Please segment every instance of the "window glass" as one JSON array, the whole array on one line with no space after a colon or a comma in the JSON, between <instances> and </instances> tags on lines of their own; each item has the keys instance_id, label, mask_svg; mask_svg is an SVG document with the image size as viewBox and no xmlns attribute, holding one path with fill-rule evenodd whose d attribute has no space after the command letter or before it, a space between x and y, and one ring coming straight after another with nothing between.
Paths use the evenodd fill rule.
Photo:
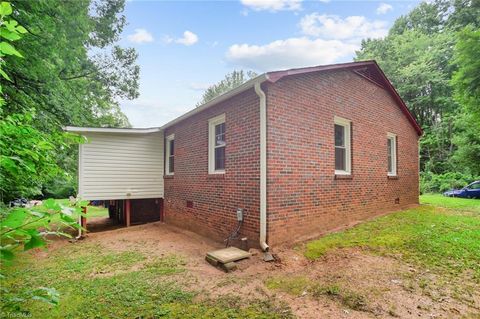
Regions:
<instances>
[{"instance_id":1,"label":"window glass","mask_svg":"<svg viewBox=\"0 0 480 319\"><path fill-rule=\"evenodd\" d=\"M347 171L347 148L346 126L344 125L336 124L334 125L335 151L335 171Z\"/></svg>"},{"instance_id":2,"label":"window glass","mask_svg":"<svg viewBox=\"0 0 480 319\"><path fill-rule=\"evenodd\" d=\"M393 139L389 138L387 140L387 150L388 172L391 173L392 173L392 140Z\"/></svg>"},{"instance_id":3,"label":"window glass","mask_svg":"<svg viewBox=\"0 0 480 319\"><path fill-rule=\"evenodd\" d=\"M221 170L225 169L225 147L219 147L215 149L215 170Z\"/></svg>"},{"instance_id":4,"label":"window glass","mask_svg":"<svg viewBox=\"0 0 480 319\"><path fill-rule=\"evenodd\" d=\"M388 133L387 138L387 169L388 175L395 176L397 173L397 165L396 144L396 136L391 133Z\"/></svg>"},{"instance_id":5,"label":"window glass","mask_svg":"<svg viewBox=\"0 0 480 319\"><path fill-rule=\"evenodd\" d=\"M335 147L335 169L338 170L345 170L346 167L345 162L345 149Z\"/></svg>"},{"instance_id":6,"label":"window glass","mask_svg":"<svg viewBox=\"0 0 480 319\"><path fill-rule=\"evenodd\" d=\"M174 163L175 145L174 136L173 134L169 136L168 136L165 141L166 145L165 154L165 173L168 175L173 175L174 171Z\"/></svg>"},{"instance_id":7,"label":"window glass","mask_svg":"<svg viewBox=\"0 0 480 319\"><path fill-rule=\"evenodd\" d=\"M169 163L168 169L170 173L173 173L174 171L174 140L170 140L169 145L170 145L169 150L170 151L169 158Z\"/></svg>"},{"instance_id":8,"label":"window glass","mask_svg":"<svg viewBox=\"0 0 480 319\"><path fill-rule=\"evenodd\" d=\"M221 124L215 126L215 146L224 146L225 144L225 123L221 123Z\"/></svg>"},{"instance_id":9,"label":"window glass","mask_svg":"<svg viewBox=\"0 0 480 319\"><path fill-rule=\"evenodd\" d=\"M215 126L215 170L224 170L225 168L225 123L222 123Z\"/></svg>"},{"instance_id":10,"label":"window glass","mask_svg":"<svg viewBox=\"0 0 480 319\"><path fill-rule=\"evenodd\" d=\"M210 119L209 118L208 125L208 165L208 170L209 174L221 174L225 173L226 159L226 135L225 114L223 114Z\"/></svg>"},{"instance_id":11,"label":"window glass","mask_svg":"<svg viewBox=\"0 0 480 319\"><path fill-rule=\"evenodd\" d=\"M480 183L476 183L478 184L474 184L469 187L469 189L476 190L476 189L480 189Z\"/></svg>"},{"instance_id":12,"label":"window glass","mask_svg":"<svg viewBox=\"0 0 480 319\"><path fill-rule=\"evenodd\" d=\"M345 146L345 130L344 126L335 124L335 146Z\"/></svg>"}]
</instances>

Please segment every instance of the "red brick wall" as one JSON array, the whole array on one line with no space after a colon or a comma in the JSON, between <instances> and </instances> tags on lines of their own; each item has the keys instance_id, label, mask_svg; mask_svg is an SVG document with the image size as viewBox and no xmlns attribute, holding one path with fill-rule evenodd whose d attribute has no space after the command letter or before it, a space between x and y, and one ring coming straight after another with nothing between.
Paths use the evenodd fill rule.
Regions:
<instances>
[{"instance_id":1,"label":"red brick wall","mask_svg":"<svg viewBox=\"0 0 480 319\"><path fill-rule=\"evenodd\" d=\"M338 71L287 77L268 87L267 93L268 141L268 189L268 243L273 245L326 231L391 210L418 203L418 135L387 91L349 71ZM352 179L335 179L334 168L334 115L352 120ZM397 179L387 179L387 132L397 133L398 160ZM399 198L400 204L395 204L395 198Z\"/></svg>"},{"instance_id":2,"label":"red brick wall","mask_svg":"<svg viewBox=\"0 0 480 319\"><path fill-rule=\"evenodd\" d=\"M258 239L259 219L259 99L252 89L195 115L167 129L164 136L175 133L175 172L173 177L165 176L165 200L164 205L166 222L175 224L221 241L236 227L236 208L243 208L246 215L245 223L242 229L242 235L247 236L252 243L256 243ZM225 174L217 175L208 175L208 120L225 112L226 138L226 163ZM193 201L193 207L187 207L187 201Z\"/></svg>"}]
</instances>

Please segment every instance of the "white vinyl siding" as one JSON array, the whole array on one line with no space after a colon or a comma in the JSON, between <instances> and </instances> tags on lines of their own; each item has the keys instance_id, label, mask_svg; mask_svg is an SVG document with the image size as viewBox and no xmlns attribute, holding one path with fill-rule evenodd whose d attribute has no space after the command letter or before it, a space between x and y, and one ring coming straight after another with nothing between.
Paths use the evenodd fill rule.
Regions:
<instances>
[{"instance_id":1,"label":"white vinyl siding","mask_svg":"<svg viewBox=\"0 0 480 319\"><path fill-rule=\"evenodd\" d=\"M79 187L78 194L82 199L91 200L150 198L163 198L163 133L137 134L105 133L83 133L89 141L79 147Z\"/></svg>"}]
</instances>

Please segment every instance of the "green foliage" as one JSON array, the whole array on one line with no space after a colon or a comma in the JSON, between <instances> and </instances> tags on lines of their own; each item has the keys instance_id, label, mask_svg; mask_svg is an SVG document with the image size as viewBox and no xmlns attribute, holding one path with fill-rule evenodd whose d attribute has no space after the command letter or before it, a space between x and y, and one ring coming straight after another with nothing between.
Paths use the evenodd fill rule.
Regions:
<instances>
[{"instance_id":1,"label":"green foliage","mask_svg":"<svg viewBox=\"0 0 480 319\"><path fill-rule=\"evenodd\" d=\"M0 261L2 265L0 276L0 281L2 289L2 307L11 310L19 311L21 304L30 300L36 300L56 305L59 299L58 293L55 289L42 286L37 288L27 287L20 292L13 292L4 286L4 282L9 279L11 273L11 269L5 269L6 265L17 262L16 255L21 252L37 248L45 247L47 243L45 237L49 235L72 237L64 232L62 228L78 229L78 225L73 215L75 211L80 215L80 210L79 206L73 207L66 207L60 205L52 199L44 201L44 209L40 210L23 208L17 208L7 209L0 206ZM53 216L58 216L58 223L64 227L52 228L50 222ZM45 227L41 230L31 226L43 222Z\"/></svg>"},{"instance_id":2,"label":"green foliage","mask_svg":"<svg viewBox=\"0 0 480 319\"><path fill-rule=\"evenodd\" d=\"M456 210L426 206L394 213L359 225L348 230L328 235L317 240L306 243L304 255L311 260L318 259L330 250L339 248L358 247L370 250L375 253L397 255L406 260L434 270L444 274L457 274L467 270L473 271L474 277L480 280L480 203L475 200L447 199L448 206L453 207L452 202L468 201L469 205L462 205L462 210Z\"/></svg>"},{"instance_id":3,"label":"green foliage","mask_svg":"<svg viewBox=\"0 0 480 319\"><path fill-rule=\"evenodd\" d=\"M117 98L129 99L138 97L138 88L139 68L135 63L138 54L132 49L120 47L117 43L126 21L122 13L124 6L124 0L81 0L70 2L51 0L43 1L13 1L15 17L28 31L23 39L16 44L17 51L26 56L26 59L7 58L5 71L13 81L4 88L7 104L6 113L25 113L35 106L38 118L38 127L46 131L59 130L61 125L96 126L128 126L128 121L118 108Z\"/></svg>"},{"instance_id":4,"label":"green foliage","mask_svg":"<svg viewBox=\"0 0 480 319\"><path fill-rule=\"evenodd\" d=\"M42 186L45 181L51 180L65 174L57 161L58 154L64 148L71 144L82 142L81 138L75 135L56 131L48 134L37 129L34 125L36 118L34 111L28 113L8 115L0 120L0 201L7 202L15 198L24 196L25 194L34 195L41 194Z\"/></svg>"},{"instance_id":5,"label":"green foliage","mask_svg":"<svg viewBox=\"0 0 480 319\"><path fill-rule=\"evenodd\" d=\"M357 60L376 59L425 131L420 144L420 168L423 173L440 175L450 172L459 172L460 177L464 174L480 175L480 135L478 131L480 127L480 117L475 118L470 107L467 112L465 105L469 104L478 111L478 91L479 50L478 31L480 24L480 7L476 1L460 0L437 0L429 2L422 2L408 14L397 19L385 39L368 39L363 41L361 50L357 52ZM434 185L428 189L438 189L438 185Z\"/></svg>"},{"instance_id":6,"label":"green foliage","mask_svg":"<svg viewBox=\"0 0 480 319\"><path fill-rule=\"evenodd\" d=\"M73 183L76 172L77 154L73 144L78 144L80 140L62 132L62 126L68 125L87 126L129 126L128 120L120 110L117 102L119 98L130 99L138 97L139 68L136 64L137 53L132 48L123 48L118 45L119 37L126 22L123 14L124 0L83 0L68 2L47 0L43 1L25 1L1 2L0 7L0 75L3 79L0 89L0 148L2 152L0 160L0 201L7 202L12 198L42 195L42 191L61 197L71 194L71 188L59 186Z\"/></svg>"},{"instance_id":7,"label":"green foliage","mask_svg":"<svg viewBox=\"0 0 480 319\"><path fill-rule=\"evenodd\" d=\"M47 218L38 220L31 223L26 227L29 229L55 229L62 232L67 231L69 227L62 223L61 216L58 214L47 214ZM105 207L88 206L87 212L86 219L93 217L108 217L108 211ZM48 213L50 208L47 208L49 201L43 201L42 205L36 206L30 208L28 210L43 213ZM72 204L69 199L54 199L55 202L62 207L69 207L78 206L81 204L77 203ZM75 220L77 220L81 210L75 209L72 213L71 217ZM88 203L84 201L81 205L85 205Z\"/></svg>"},{"instance_id":8,"label":"green foliage","mask_svg":"<svg viewBox=\"0 0 480 319\"><path fill-rule=\"evenodd\" d=\"M214 98L241 85L250 79L251 79L258 75L255 72L251 71L244 72L243 70L238 71L234 70L233 72L227 74L224 79L213 85L208 88L203 94L201 101L197 103L197 107L202 105L208 102Z\"/></svg>"},{"instance_id":9,"label":"green foliage","mask_svg":"<svg viewBox=\"0 0 480 319\"><path fill-rule=\"evenodd\" d=\"M455 48L455 63L460 66L453 76L452 83L455 89L455 98L458 103L462 105L461 114L457 117L456 124L457 134L453 140L457 146L457 150L453 157L454 163L464 167L471 173L480 176L480 89L480 30L469 26L458 33L458 41Z\"/></svg>"},{"instance_id":10,"label":"green foliage","mask_svg":"<svg viewBox=\"0 0 480 319\"><path fill-rule=\"evenodd\" d=\"M464 187L470 183L476 180L480 180L480 176L476 177L470 174L455 172L449 172L442 174L436 174L426 171L428 172L421 172L420 177L420 190L422 194L429 193L433 193L442 192L453 189L459 189Z\"/></svg>"}]
</instances>

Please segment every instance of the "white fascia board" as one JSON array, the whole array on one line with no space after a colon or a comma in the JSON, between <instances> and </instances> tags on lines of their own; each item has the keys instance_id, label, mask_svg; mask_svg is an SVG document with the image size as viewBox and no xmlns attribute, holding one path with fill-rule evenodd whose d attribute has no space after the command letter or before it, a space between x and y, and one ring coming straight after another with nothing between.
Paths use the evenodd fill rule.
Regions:
<instances>
[{"instance_id":1,"label":"white fascia board","mask_svg":"<svg viewBox=\"0 0 480 319\"><path fill-rule=\"evenodd\" d=\"M114 133L137 134L144 134L153 133L161 131L161 128L156 127L154 128L105 128L85 127L81 127L67 126L63 129L68 132L79 133L93 132L98 133Z\"/></svg>"}]
</instances>

